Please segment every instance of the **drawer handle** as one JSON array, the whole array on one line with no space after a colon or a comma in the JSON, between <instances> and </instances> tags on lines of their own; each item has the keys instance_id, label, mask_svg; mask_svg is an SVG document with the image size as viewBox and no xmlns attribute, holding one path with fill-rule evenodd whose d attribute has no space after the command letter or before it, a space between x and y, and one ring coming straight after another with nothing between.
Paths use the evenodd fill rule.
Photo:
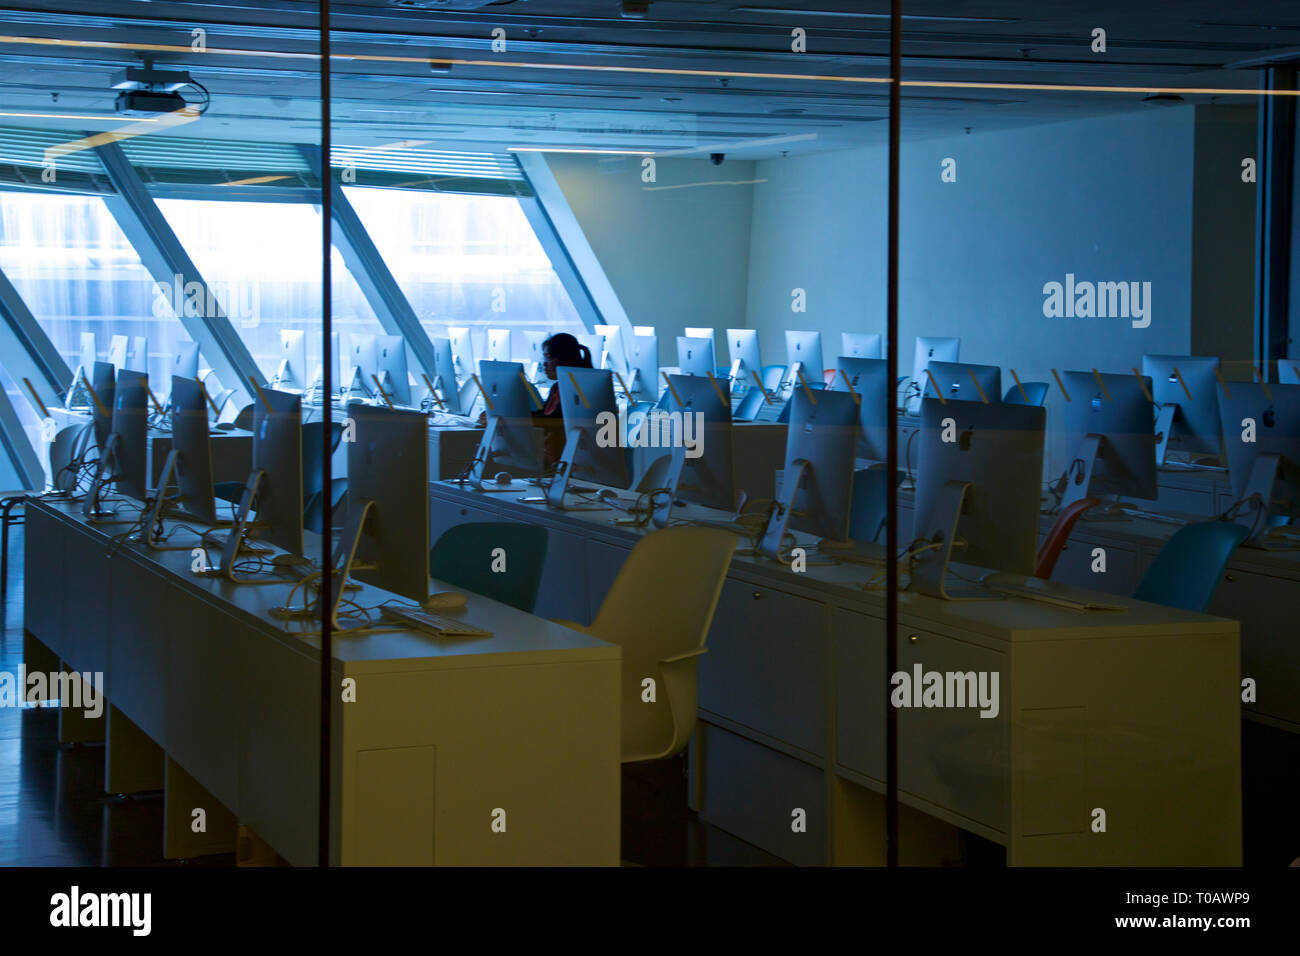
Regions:
<instances>
[{"instance_id":1,"label":"drawer handle","mask_svg":"<svg viewBox=\"0 0 1300 956\"><path fill-rule=\"evenodd\" d=\"M757 590L752 593L753 598L756 600L761 600L765 593Z\"/></svg>"},{"instance_id":2,"label":"drawer handle","mask_svg":"<svg viewBox=\"0 0 1300 956\"><path fill-rule=\"evenodd\" d=\"M1236 581L1235 576L1231 574L1227 574L1225 577L1225 581L1231 583Z\"/></svg>"},{"instance_id":3,"label":"drawer handle","mask_svg":"<svg viewBox=\"0 0 1300 956\"><path fill-rule=\"evenodd\" d=\"M918 635L912 634L908 636L908 641L913 644L917 643L919 639Z\"/></svg>"},{"instance_id":4,"label":"drawer handle","mask_svg":"<svg viewBox=\"0 0 1300 956\"><path fill-rule=\"evenodd\" d=\"M466 516L467 514L467 509L461 508L459 512L461 516Z\"/></svg>"}]
</instances>

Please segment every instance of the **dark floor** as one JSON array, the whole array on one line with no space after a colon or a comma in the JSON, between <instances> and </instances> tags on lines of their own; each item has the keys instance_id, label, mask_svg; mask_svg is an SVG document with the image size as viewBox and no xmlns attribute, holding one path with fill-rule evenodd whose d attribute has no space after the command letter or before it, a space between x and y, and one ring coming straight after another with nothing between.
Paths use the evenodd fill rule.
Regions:
<instances>
[{"instance_id":1,"label":"dark floor","mask_svg":"<svg viewBox=\"0 0 1300 956\"><path fill-rule=\"evenodd\" d=\"M115 798L104 793L104 744L59 745L57 708L0 707L0 866L117 866L234 865L234 854L204 857L182 864L162 858L163 801L161 792ZM624 772L622 857L627 864L653 866L702 865L741 866L785 865L781 860L710 825L696 821L685 804L684 764L679 760ZM8 601L0 605L0 672L16 674L23 659L22 611L23 567L21 528L15 530L10 545Z\"/></svg>"}]
</instances>

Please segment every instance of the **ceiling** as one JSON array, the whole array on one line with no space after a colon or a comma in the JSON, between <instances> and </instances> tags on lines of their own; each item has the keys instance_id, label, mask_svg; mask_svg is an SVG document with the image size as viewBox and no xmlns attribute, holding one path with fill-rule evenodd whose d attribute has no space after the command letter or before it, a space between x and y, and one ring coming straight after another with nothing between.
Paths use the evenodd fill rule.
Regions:
<instances>
[{"instance_id":1,"label":"ceiling","mask_svg":"<svg viewBox=\"0 0 1300 956\"><path fill-rule=\"evenodd\" d=\"M415 138L447 149L494 150L517 146L617 149L702 156L715 151L742 158L847 148L885 139L888 98L888 4L880 1L804 0L809 9L793 10L793 0L653 0L643 12L618 0L353 0L331 4L331 124L335 141L367 146ZM1269 0L1105 0L1093 3L1046 0L904 0L902 124L905 138L943 135L969 128L975 132L1154 107L1141 101L1153 89L1187 90L1183 103L1256 102L1260 61L1300 51L1300 7ZM61 12L49 11L49 0L0 0L0 115L0 124L103 131L129 123L113 114L112 75L150 55L158 67L187 70L211 92L211 106L199 121L171 127L163 135L314 143L320 136L319 11L315 3L275 0L218 3L181 0L63 0ZM1125 88L1121 91L1028 89L1024 85ZM1092 52L1093 29L1106 30L1106 52ZM806 51L791 51L795 28L806 32ZM504 31L505 50L493 49L493 30Z\"/></svg>"}]
</instances>

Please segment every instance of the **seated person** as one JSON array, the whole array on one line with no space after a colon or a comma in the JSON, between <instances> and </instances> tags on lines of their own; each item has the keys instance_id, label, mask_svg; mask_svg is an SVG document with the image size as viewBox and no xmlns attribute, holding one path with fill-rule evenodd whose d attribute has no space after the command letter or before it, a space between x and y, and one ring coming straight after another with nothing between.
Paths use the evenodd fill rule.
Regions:
<instances>
[{"instance_id":1,"label":"seated person","mask_svg":"<svg viewBox=\"0 0 1300 956\"><path fill-rule=\"evenodd\" d=\"M590 350L570 334L561 332L547 338L542 344L543 366L547 378L555 383L550 389L543 410L533 412L534 424L544 429L544 448L545 460L548 465L554 464L562 457L565 441L557 369L565 367L593 368Z\"/></svg>"}]
</instances>

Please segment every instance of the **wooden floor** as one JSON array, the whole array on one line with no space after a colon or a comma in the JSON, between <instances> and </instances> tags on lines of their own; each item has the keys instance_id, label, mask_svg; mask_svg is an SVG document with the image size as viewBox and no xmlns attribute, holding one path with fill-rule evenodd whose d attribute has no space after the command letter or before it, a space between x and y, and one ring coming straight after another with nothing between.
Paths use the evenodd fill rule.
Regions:
<instances>
[{"instance_id":1,"label":"wooden floor","mask_svg":"<svg viewBox=\"0 0 1300 956\"><path fill-rule=\"evenodd\" d=\"M217 855L180 863L162 858L163 801L161 791L125 797L104 794L104 745L60 745L57 740L58 714L57 709L0 707L0 866L234 866L234 854ZM647 866L782 866L781 860L710 825L697 821L685 804L684 763L680 760L624 770L622 856L625 864ZM0 671L16 674L23 660L22 615L23 567L21 528L11 535L8 600L0 605Z\"/></svg>"}]
</instances>

